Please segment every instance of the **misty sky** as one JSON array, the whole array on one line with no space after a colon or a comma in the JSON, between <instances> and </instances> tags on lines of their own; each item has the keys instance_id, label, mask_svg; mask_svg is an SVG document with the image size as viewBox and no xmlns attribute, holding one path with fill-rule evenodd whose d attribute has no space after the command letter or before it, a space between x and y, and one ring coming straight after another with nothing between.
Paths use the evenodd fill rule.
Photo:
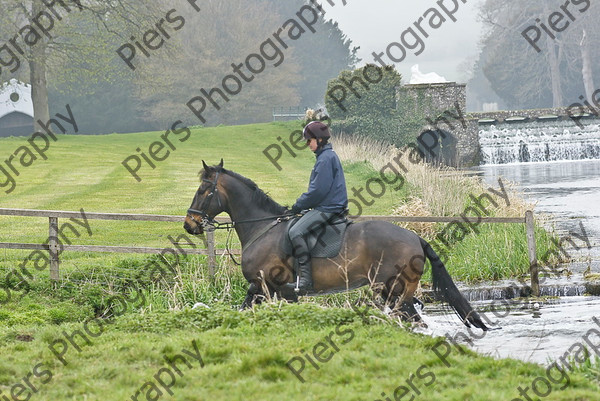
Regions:
<instances>
[{"instance_id":1,"label":"misty sky","mask_svg":"<svg viewBox=\"0 0 600 401\"><path fill-rule=\"evenodd\" d=\"M333 7L323 0L324 7L327 12L326 18L331 18L337 21L340 27L353 42L355 46L360 46L359 55L362 60L361 64L374 61L372 51L384 52L389 43L400 40L401 34L423 15L430 7L440 9L436 0L417 1L403 0L347 0L347 5L343 6L341 0L333 0L337 4ZM421 73L436 72L450 81L465 82L468 77L461 65L466 60L474 60L477 55L482 26L477 17L478 8L483 0L467 0L467 5L458 0L459 8L455 14L456 22L452 22L449 18L437 30L430 27L427 22L431 15L421 24L428 34L430 38L423 38L425 49L419 56L413 56L416 50L408 50L406 58L402 62L394 63L406 83L410 78L410 69L412 65L419 64ZM445 0L443 4L450 10L453 6L453 0Z\"/></svg>"}]
</instances>

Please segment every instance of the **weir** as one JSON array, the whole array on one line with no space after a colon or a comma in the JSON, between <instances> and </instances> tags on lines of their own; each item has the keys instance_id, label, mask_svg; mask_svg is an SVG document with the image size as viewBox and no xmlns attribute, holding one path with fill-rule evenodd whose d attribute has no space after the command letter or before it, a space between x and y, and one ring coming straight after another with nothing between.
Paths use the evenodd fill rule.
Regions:
<instances>
[{"instance_id":1,"label":"weir","mask_svg":"<svg viewBox=\"0 0 600 401\"><path fill-rule=\"evenodd\" d=\"M508 123L496 125L480 125L479 136L482 164L500 164L526 162L537 162L571 160L600 159L600 122L587 124L580 128L568 120L539 121Z\"/></svg>"},{"instance_id":2,"label":"weir","mask_svg":"<svg viewBox=\"0 0 600 401\"><path fill-rule=\"evenodd\" d=\"M528 303L526 298L531 296L531 288L528 286L521 286L510 283L501 281L494 285L464 286L459 285L459 289L462 295L470 302L509 300L513 300L513 302L521 302ZM561 297L586 296L600 296L600 283L596 282L589 282L582 279L571 282L567 282L554 279L546 278L549 284L540 285L540 296L556 298ZM435 295L432 290L424 290L422 294L422 299L426 302L443 301L440 297ZM504 303L497 303L497 305L508 305L509 301ZM540 301L531 301L532 304Z\"/></svg>"},{"instance_id":3,"label":"weir","mask_svg":"<svg viewBox=\"0 0 600 401\"><path fill-rule=\"evenodd\" d=\"M586 114L576 119L571 118L573 112L568 108L553 108L547 109L513 110L482 113L471 113L467 116L476 121L480 164L499 164L596 159L600 159L600 119L594 115Z\"/></svg>"}]
</instances>

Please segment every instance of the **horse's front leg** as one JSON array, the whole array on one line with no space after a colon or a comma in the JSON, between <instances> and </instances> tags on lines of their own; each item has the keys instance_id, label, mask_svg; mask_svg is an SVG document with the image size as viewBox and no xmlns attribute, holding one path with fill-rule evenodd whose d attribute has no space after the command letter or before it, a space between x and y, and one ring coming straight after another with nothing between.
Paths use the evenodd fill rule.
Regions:
<instances>
[{"instance_id":1,"label":"horse's front leg","mask_svg":"<svg viewBox=\"0 0 600 401\"><path fill-rule=\"evenodd\" d=\"M257 282L252 282L249 287L248 292L247 290L247 295L241 306L241 310L245 309L250 308L253 306L256 301L256 296L262 294L261 286L256 283Z\"/></svg>"}]
</instances>

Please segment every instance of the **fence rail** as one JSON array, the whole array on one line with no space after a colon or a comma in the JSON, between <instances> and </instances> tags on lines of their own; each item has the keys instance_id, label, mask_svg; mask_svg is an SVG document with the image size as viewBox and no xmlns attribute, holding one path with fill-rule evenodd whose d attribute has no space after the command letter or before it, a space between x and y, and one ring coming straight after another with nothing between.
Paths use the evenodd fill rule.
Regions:
<instances>
[{"instance_id":1,"label":"fence rail","mask_svg":"<svg viewBox=\"0 0 600 401\"><path fill-rule=\"evenodd\" d=\"M59 280L59 253L61 249L67 251L126 253L160 254L165 249L148 247L58 244L58 218L74 218L83 216L81 212L0 208L0 216L39 217L49 218L49 239L48 244L41 244L0 242L0 249L41 250L50 252L50 279ZM449 223L459 221L473 223L499 223L526 224L526 237L530 267L532 293L539 296L539 282L534 227L534 217L532 211L527 211L524 217L509 218L497 217L424 217L402 216L361 216L354 219L355 221L376 220L392 222L445 222ZM140 214L110 213L97 213L85 212L85 218L89 220L151 221L156 222L178 222L183 223L184 216ZM216 265L216 257L225 255L226 251L215 247L214 231L206 231L206 248L186 249L186 253L204 255L208 256L209 271L212 276ZM241 254L241 249L234 249L229 251L237 256ZM227 222L231 219L219 217L215 219L220 222Z\"/></svg>"},{"instance_id":2,"label":"fence rail","mask_svg":"<svg viewBox=\"0 0 600 401\"><path fill-rule=\"evenodd\" d=\"M293 119L294 120L304 118L306 113L307 107L273 107L272 112L273 117L273 121L277 121L282 119L287 120Z\"/></svg>"}]
</instances>

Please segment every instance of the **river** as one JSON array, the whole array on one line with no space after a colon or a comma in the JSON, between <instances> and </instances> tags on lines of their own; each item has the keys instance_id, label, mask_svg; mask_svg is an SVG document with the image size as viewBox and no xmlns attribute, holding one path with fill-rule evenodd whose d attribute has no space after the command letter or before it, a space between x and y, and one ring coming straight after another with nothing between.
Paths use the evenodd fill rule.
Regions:
<instances>
[{"instance_id":1,"label":"river","mask_svg":"<svg viewBox=\"0 0 600 401\"><path fill-rule=\"evenodd\" d=\"M537 163L520 163L500 165L481 166L475 169L481 172L486 182L492 185L497 182L500 176L515 183L530 199L537 202L535 213L549 213L553 215L553 219L559 232L563 233L568 231L581 232L580 223L582 223L592 243L598 244L600 237L600 160L586 160L584 161L568 161ZM597 247L591 251L597 256L599 251Z\"/></svg>"},{"instance_id":2,"label":"river","mask_svg":"<svg viewBox=\"0 0 600 401\"><path fill-rule=\"evenodd\" d=\"M600 297L590 296L570 296L538 301L520 301L517 305L498 307L496 314L489 312L490 301L472 301L473 306L480 310L487 310L486 315L501 329L486 332L476 329L470 334L455 315L446 309L434 306L426 306L422 317L429 326L425 333L460 339L463 345L472 340L471 348L481 353L497 357L508 357L547 365L561 357L592 328L600 329L592 318L600 318ZM587 269L594 273L600 273L600 251L598 245L600 238L600 160L538 162L480 166L474 169L490 185L497 184L498 177L514 182L529 199L536 202L534 213L548 213L552 215L550 223L561 236L571 231L581 236L583 229L593 248L583 247L577 252L569 251L578 261L567 266L574 274L555 281L558 286L575 287L583 282L582 272ZM600 336L592 336L594 343L600 344Z\"/></svg>"}]
</instances>

